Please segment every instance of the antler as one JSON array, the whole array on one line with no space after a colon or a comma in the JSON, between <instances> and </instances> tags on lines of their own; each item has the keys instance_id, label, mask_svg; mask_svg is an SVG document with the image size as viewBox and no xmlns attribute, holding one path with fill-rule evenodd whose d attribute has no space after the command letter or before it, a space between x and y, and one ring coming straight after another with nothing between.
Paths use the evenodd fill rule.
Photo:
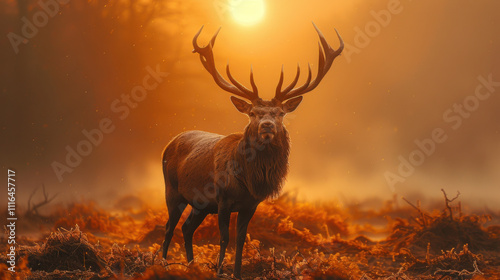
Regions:
<instances>
[{"instance_id":1,"label":"antler","mask_svg":"<svg viewBox=\"0 0 500 280\"><path fill-rule=\"evenodd\" d=\"M202 26L193 39L193 46L194 48L193 53L199 53L201 62L205 68L212 76L217 85L224 90L249 100L253 102L254 101L259 99L258 90L255 84L253 76L253 70L251 70L250 75L250 79L252 90L250 90L233 78L230 72L229 67L229 63L226 67L226 72L230 82L223 78L216 68L214 58L213 52L213 48L215 41L220 29L216 32L210 41L209 44L204 47L200 47L197 43L197 39L203 29L204 26Z\"/></svg>"},{"instance_id":2,"label":"antler","mask_svg":"<svg viewBox=\"0 0 500 280\"><path fill-rule=\"evenodd\" d=\"M330 68L334 60L342 51L344 47L344 43L338 31L335 29L340 42L340 46L337 50L333 49L328 43L321 32L313 22L313 24L319 36L321 44L319 44L319 60L317 77L311 82L311 68L309 63L308 66L308 76L306 82L301 86L294 89L295 85L296 85L300 75L300 67L297 65L297 72L295 77L291 84L290 84L283 90L281 90L283 83L284 75L283 66L282 68L279 82L276 89L276 93L274 99L281 102L304 94L316 88L319 84Z\"/></svg>"}]
</instances>

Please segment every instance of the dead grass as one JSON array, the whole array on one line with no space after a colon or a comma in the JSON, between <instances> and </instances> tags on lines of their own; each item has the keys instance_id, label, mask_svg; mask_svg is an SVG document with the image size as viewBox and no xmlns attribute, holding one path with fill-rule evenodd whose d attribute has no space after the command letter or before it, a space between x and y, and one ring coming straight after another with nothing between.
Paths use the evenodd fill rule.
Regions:
<instances>
[{"instance_id":1,"label":"dead grass","mask_svg":"<svg viewBox=\"0 0 500 280\"><path fill-rule=\"evenodd\" d=\"M379 211L388 215L414 212L415 217L391 218L387 220L387 238L376 242L361 234L367 233L370 224L353 226L347 221L356 222L356 217L377 216L373 210L367 215L348 209L342 209L328 205L315 205L297 201L292 197L286 195L277 201L264 203L259 209L251 223L243 254L243 276L247 279L354 279L358 280L391 279L498 279L500 275L500 246L498 225L482 226L491 219L485 215L465 215L460 209L451 207L451 201L446 197L445 209L428 214L418 206L412 205L404 210L387 205ZM24 238L19 240L24 244L19 252L22 268L15 274L0 272L1 279L220 279L214 274L219 249L216 216L209 216L195 235L195 261L187 265L185 261L182 237L178 229L169 252L168 261L161 259L160 245L163 240L166 212L162 210L145 212L141 221L125 214L115 217L94 205L72 204L66 213L71 213L63 218L61 209L52 217L57 227L43 240L37 242ZM231 279L234 247L229 247L225 264L226 279ZM84 226L80 227L76 222L82 222ZM230 236L236 235L233 228Z\"/></svg>"}]
</instances>

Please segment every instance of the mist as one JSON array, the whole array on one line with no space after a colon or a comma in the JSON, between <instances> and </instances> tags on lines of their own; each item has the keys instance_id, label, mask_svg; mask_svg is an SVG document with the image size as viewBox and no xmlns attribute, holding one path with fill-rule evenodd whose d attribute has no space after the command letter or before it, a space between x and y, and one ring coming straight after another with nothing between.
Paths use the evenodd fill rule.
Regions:
<instances>
[{"instance_id":1,"label":"mist","mask_svg":"<svg viewBox=\"0 0 500 280\"><path fill-rule=\"evenodd\" d=\"M7 34L14 33L23 36L24 17L30 20L42 9L36 1L4 1L0 4L1 20L0 66L1 112L1 164L5 180L8 167L17 170L18 200L25 201L32 192L43 184L50 193L59 193L58 202L88 199L108 203L128 194L135 194L152 203L163 203L164 190L160 156L163 149L174 136L183 131L197 129L226 135L243 130L248 121L229 101L230 94L219 89L200 63L198 55L191 53L193 35L204 25L198 44L205 45L218 28L222 27L213 51L220 72L229 62L233 76L248 86L251 65L262 97L268 99L273 97L282 64L285 70L285 84L293 79L298 62L304 74L308 62L316 75L318 54L317 37L311 22L317 25L334 48L338 48L337 29L347 46L318 88L306 95L298 110L287 116L285 122L292 141L289 176L284 191L297 191L303 199L346 202L370 199L386 200L395 196L436 198L442 196L441 188L452 194L460 190L462 202L477 207L498 208L499 187L500 99L500 20L497 14L500 4L493 0L477 2L465 1L317 1L267 1L265 20L254 26L239 26L217 1L111 1L107 4L75 0L59 7L59 12L48 19L26 43L13 44ZM78 147L88 155L70 156Z\"/></svg>"}]
</instances>

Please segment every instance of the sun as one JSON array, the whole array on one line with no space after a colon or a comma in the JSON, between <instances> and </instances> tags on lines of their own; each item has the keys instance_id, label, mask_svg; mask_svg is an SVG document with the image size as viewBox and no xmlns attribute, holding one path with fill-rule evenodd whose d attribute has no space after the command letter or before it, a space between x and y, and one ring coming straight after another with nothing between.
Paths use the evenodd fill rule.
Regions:
<instances>
[{"instance_id":1,"label":"sun","mask_svg":"<svg viewBox=\"0 0 500 280\"><path fill-rule=\"evenodd\" d=\"M256 24L262 20L265 14L265 5L264 0L230 0L230 8L233 19L237 22L242 25L249 26Z\"/></svg>"}]
</instances>

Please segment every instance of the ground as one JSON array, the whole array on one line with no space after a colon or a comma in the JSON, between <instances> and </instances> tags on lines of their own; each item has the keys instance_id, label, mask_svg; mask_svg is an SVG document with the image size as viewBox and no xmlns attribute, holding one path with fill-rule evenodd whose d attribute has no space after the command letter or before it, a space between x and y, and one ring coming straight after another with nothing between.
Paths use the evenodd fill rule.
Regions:
<instances>
[{"instance_id":1,"label":"ground","mask_svg":"<svg viewBox=\"0 0 500 280\"><path fill-rule=\"evenodd\" d=\"M277 200L262 202L251 222L244 250L242 277L246 279L500 279L500 214L491 211L480 213L464 213L458 200L449 199L444 193L444 202L437 204L434 211L423 210L417 201L396 198L375 211L360 204L339 206L334 203L316 203L299 201L296 195L284 194ZM217 216L209 216L195 233L194 244L195 261L186 263L182 234L180 228L189 211L185 212L177 228L166 260L161 258L161 246L168 217L165 207L153 209L136 197L129 196L122 199L109 211L89 201L54 207L48 214L28 211L19 220L17 241L18 245L16 274L6 271L6 256L2 255L0 278L7 279L218 279L215 273L219 248L218 243ZM234 256L235 218L233 214L231 226L231 241L224 267L225 275L218 278L231 279ZM7 242L4 236L0 243L5 253Z\"/></svg>"}]
</instances>

